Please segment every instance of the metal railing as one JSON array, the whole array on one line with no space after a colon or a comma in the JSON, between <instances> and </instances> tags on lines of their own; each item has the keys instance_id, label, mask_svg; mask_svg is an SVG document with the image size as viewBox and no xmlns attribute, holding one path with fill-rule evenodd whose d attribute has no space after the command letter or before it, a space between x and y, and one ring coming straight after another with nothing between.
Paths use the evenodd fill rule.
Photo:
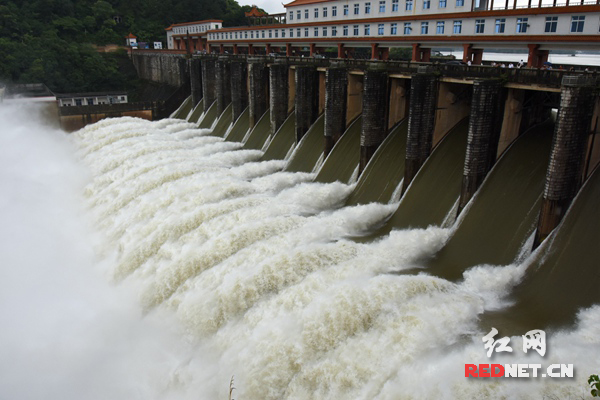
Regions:
<instances>
[{"instance_id":1,"label":"metal railing","mask_svg":"<svg viewBox=\"0 0 600 400\"><path fill-rule=\"evenodd\" d=\"M562 76L567 75L577 75L586 74L593 78L597 78L597 72L590 73L583 71L570 71L554 69L520 68L503 68L499 66L479 65L473 65L469 66L460 64L441 63L435 62L433 63L391 60L386 61L350 59L303 57L291 56L272 56L237 54L239 55L224 55L231 60L245 61L249 58L262 59L266 63L273 63L277 59L292 65L303 65L310 64L319 67L327 67L333 62L341 62L351 70L365 70L371 66L384 64L387 71L391 74L413 74L418 72L419 67L427 65L432 73L445 77L466 80L498 78L504 80L508 83L515 83L527 85L537 85L557 88L561 86ZM216 58L223 55L219 54L207 54L194 57L205 58Z\"/></svg>"}]
</instances>

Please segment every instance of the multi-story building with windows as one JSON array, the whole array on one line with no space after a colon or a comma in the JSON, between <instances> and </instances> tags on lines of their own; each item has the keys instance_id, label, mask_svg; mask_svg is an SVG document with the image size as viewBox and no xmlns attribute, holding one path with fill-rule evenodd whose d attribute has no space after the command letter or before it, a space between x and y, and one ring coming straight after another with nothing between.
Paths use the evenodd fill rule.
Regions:
<instances>
[{"instance_id":1,"label":"multi-story building with windows","mask_svg":"<svg viewBox=\"0 0 600 400\"><path fill-rule=\"evenodd\" d=\"M206 48L206 40L207 32L213 30L218 30L222 28L223 20L204 20L202 21L174 24L166 28L167 36L167 45L168 49L184 50L189 48L190 50L201 51Z\"/></svg>"},{"instance_id":2,"label":"multi-story building with windows","mask_svg":"<svg viewBox=\"0 0 600 400\"><path fill-rule=\"evenodd\" d=\"M286 54L291 55L297 48L309 48L311 55L323 48L337 47L339 58L350 56L354 47L371 47L373 58L386 58L390 47L411 47L413 61L428 61L433 48L461 48L464 52L464 60L480 63L484 49L512 48L529 51L528 66L539 66L546 60L550 50L598 50L600 41L600 0L539 0L296 0L285 5L287 18L280 24L210 29L206 33L208 50L213 52L252 53L258 48L265 48L268 54L274 48L285 49Z\"/></svg>"}]
</instances>

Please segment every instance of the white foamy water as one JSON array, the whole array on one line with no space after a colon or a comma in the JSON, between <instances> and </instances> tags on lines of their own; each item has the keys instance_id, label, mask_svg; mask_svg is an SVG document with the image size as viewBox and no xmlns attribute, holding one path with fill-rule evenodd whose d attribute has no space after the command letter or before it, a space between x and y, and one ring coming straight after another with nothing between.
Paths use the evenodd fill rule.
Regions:
<instances>
[{"instance_id":1,"label":"white foamy water","mask_svg":"<svg viewBox=\"0 0 600 400\"><path fill-rule=\"evenodd\" d=\"M600 348L600 308L583 311L578 325L567 331L550 332L546 358L527 356L518 350L518 338L513 338L515 352L490 362L574 363L575 379L465 379L464 363L489 363L477 323L484 310L500 309L510 302L509 290L521 277L527 265L479 266L466 272L464 282L454 283L424 274L398 275L401 270L413 269L443 246L453 230L438 228L396 231L371 244L358 243L347 238L362 234L390 214L396 205L376 204L342 207L353 185L312 183L313 174L282 173L283 161L259 162L261 152L244 150L185 122L171 119L153 122L127 118L104 120L71 136L46 129L12 111L1 114L10 128L2 136L3 221L3 272L0 315L9 324L0 334L0 398L228 399L230 377L235 376L235 399L344 399L585 398L587 376L598 372L597 355Z\"/></svg>"}]
</instances>

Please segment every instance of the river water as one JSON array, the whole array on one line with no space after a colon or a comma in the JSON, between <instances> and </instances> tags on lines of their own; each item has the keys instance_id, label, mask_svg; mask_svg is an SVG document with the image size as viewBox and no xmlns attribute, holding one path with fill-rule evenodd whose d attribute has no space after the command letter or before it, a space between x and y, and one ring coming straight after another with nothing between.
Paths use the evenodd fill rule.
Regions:
<instances>
[{"instance_id":1,"label":"river water","mask_svg":"<svg viewBox=\"0 0 600 400\"><path fill-rule=\"evenodd\" d=\"M600 307L581 311L574 327L548 331L546 357L520 351L520 337L511 338L514 352L487 358L478 319L487 310L498 310L511 303L510 289L523 277L528 261L504 266L481 265L467 271L459 283L424 274L402 275L397 272L422 266L421 260L439 250L453 233L452 227L396 230L371 243L360 243L346 238L360 235L394 211L397 204L343 205L355 186L341 183L313 183L314 173L284 172L285 160L259 161L263 151L242 149L239 143L224 141L184 121L171 119L152 122L129 118L107 119L70 135L47 128L35 109L4 105L0 109L0 199L2 218L0 301L0 399L227 399L232 376L235 399L562 398L582 398L588 394L587 376L598 371L597 355L600 348ZM464 378L465 363L574 363L575 378L484 379Z\"/></svg>"}]
</instances>

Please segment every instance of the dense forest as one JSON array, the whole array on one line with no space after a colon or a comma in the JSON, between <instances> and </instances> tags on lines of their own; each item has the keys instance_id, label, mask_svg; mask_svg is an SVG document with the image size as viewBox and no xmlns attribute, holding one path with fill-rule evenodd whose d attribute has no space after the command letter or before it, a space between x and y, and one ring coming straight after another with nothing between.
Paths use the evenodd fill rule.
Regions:
<instances>
[{"instance_id":1,"label":"dense forest","mask_svg":"<svg viewBox=\"0 0 600 400\"><path fill-rule=\"evenodd\" d=\"M224 20L224 26L245 25L244 11L249 11L251 6L241 6L233 0L15 0L0 0L0 82L26 83L41 82L57 93L114 90L131 90L136 83L124 52L109 54L98 53L92 45L124 44L126 35L130 32L136 35L139 41L166 41L165 29L169 24L216 18Z\"/></svg>"}]
</instances>

